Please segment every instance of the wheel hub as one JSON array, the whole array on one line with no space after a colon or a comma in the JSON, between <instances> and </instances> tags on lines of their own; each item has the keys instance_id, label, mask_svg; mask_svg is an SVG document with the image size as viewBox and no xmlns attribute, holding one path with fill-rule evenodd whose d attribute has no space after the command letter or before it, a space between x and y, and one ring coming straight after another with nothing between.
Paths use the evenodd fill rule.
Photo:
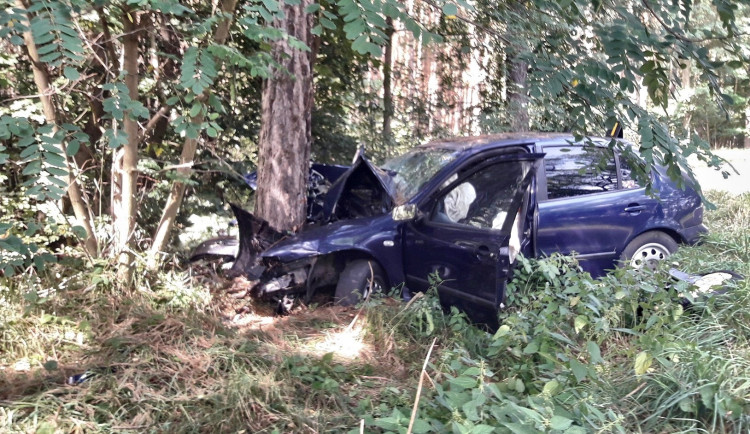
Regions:
<instances>
[{"instance_id":1,"label":"wheel hub","mask_svg":"<svg viewBox=\"0 0 750 434\"><path fill-rule=\"evenodd\" d=\"M631 259L630 264L632 267L637 269L646 268L651 270L655 270L659 262L667 258L670 254L669 250L664 246L658 243L649 243L640 247L633 255Z\"/></svg>"}]
</instances>

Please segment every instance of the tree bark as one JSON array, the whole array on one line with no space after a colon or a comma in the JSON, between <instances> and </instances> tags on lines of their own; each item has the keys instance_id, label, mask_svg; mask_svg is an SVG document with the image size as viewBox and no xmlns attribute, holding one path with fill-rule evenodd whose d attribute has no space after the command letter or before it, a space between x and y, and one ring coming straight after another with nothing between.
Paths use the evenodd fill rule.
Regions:
<instances>
[{"instance_id":1,"label":"tree bark","mask_svg":"<svg viewBox=\"0 0 750 434\"><path fill-rule=\"evenodd\" d=\"M393 25L393 21L391 17L386 17L387 28L386 33L386 44L384 48L383 73L383 103L384 107L383 118L383 141L386 148L386 157L390 156L390 151L393 141L391 124L394 111L392 88L393 47L392 46L394 30Z\"/></svg>"},{"instance_id":2,"label":"tree bark","mask_svg":"<svg viewBox=\"0 0 750 434\"><path fill-rule=\"evenodd\" d=\"M185 182L175 181L173 184L162 214L160 221L154 234L152 245L150 249L148 262L149 268L155 268L159 262L159 254L166 249L169 240L169 236L176 220L177 214L183 200L186 187ZM193 172L192 167L199 140L187 138L183 145L178 169L179 179L189 178ZM219 44L224 44L228 37L232 19L225 19L220 22L214 35L214 43ZM226 14L233 14L238 0L223 0L221 4L221 11ZM197 98L202 102L208 99L211 90L207 89ZM202 124L204 119L201 114L191 119L192 124Z\"/></svg>"},{"instance_id":3,"label":"tree bark","mask_svg":"<svg viewBox=\"0 0 750 434\"><path fill-rule=\"evenodd\" d=\"M123 128L127 137L127 142L121 149L121 165L114 175L119 179L120 199L112 216L115 238L115 252L118 264L118 279L120 284L127 285L131 283L134 257L132 243L136 217L137 171L139 134L137 121L131 118L130 112L126 110L123 121ZM123 60L122 64L125 75L124 81L129 93L129 97L134 101L138 101L139 70L138 72L140 15L126 10L123 14Z\"/></svg>"},{"instance_id":4,"label":"tree bark","mask_svg":"<svg viewBox=\"0 0 750 434\"><path fill-rule=\"evenodd\" d=\"M512 57L511 62L509 98L509 110L511 130L515 132L524 132L529 130L528 97L526 93L527 70L528 66L526 62L518 59L517 57Z\"/></svg>"},{"instance_id":5,"label":"tree bark","mask_svg":"<svg viewBox=\"0 0 750 434\"><path fill-rule=\"evenodd\" d=\"M78 182L75 175L77 169L74 161L67 157L67 148L64 140L61 144L61 152L66 156L67 176L68 187L67 191L76 219L86 229L86 237L84 241L84 249L90 257L98 257L98 244L93 227L93 215L86 201L84 192ZM40 61L38 51L30 30L23 32L25 44L33 71L34 80L39 92L42 108L47 122L53 127L55 133L58 129L58 114L52 100L52 91L50 87L50 79L48 71ZM20 0L16 0L16 7L22 10L26 10L24 3Z\"/></svg>"},{"instance_id":6,"label":"tree bark","mask_svg":"<svg viewBox=\"0 0 750 434\"><path fill-rule=\"evenodd\" d=\"M306 216L306 188L309 169L311 138L311 113L313 101L313 86L310 54L301 50L291 48L285 39L274 42L271 56L282 66L263 84L261 129L259 141L258 182L255 212L257 216L268 221L271 227L279 231L296 230L304 223ZM304 11L313 0L303 0L297 5L284 4L284 17L273 24L309 46L312 40L312 16Z\"/></svg>"}]
</instances>

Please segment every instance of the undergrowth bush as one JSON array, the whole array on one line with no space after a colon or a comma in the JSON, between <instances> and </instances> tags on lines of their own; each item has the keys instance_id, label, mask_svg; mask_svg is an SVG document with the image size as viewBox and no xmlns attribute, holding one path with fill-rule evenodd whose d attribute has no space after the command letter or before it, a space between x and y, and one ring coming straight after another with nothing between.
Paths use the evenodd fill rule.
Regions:
<instances>
[{"instance_id":1,"label":"undergrowth bush","mask_svg":"<svg viewBox=\"0 0 750 434\"><path fill-rule=\"evenodd\" d=\"M422 390L418 419L414 423L413 432L621 432L688 431L696 429L743 432L750 427L748 393L750 373L747 350L747 322L730 320L734 316L747 317L747 286L743 282L726 295L697 301L686 313L674 283L665 271L650 273L619 269L597 281L582 271L571 258L555 255L541 260L521 259L515 278L508 286L507 307L500 314L500 328L492 335L477 336L476 328L449 315L444 321L460 339L452 339L431 364L431 378L436 387ZM391 412L369 420L370 426L399 433L410 423L410 406L394 407Z\"/></svg>"},{"instance_id":2,"label":"undergrowth bush","mask_svg":"<svg viewBox=\"0 0 750 434\"><path fill-rule=\"evenodd\" d=\"M443 310L434 288L405 304L377 296L352 311L333 307L309 307L286 318L261 317L261 305L253 304L245 317L258 316L260 327L246 328L231 321L237 310L220 312L215 286L178 267L155 274L138 273L137 285L126 292L118 287L107 263L63 256L43 270L30 269L13 276L0 276L0 432L296 432L405 432L411 422L413 432L747 432L750 427L750 283L737 280L725 294L692 298L688 285L674 282L665 270L673 266L692 273L728 269L750 276L747 240L750 223L750 194L737 198L711 197L723 206L706 216L710 232L702 246L684 247L655 273L620 269L594 280L571 259L557 255L538 260L520 258L494 334L472 326L462 312ZM67 378L84 373L91 375L79 385L65 385ZM429 362L422 379L422 366L430 349ZM411 414L416 396L420 399L414 419Z\"/></svg>"}]
</instances>

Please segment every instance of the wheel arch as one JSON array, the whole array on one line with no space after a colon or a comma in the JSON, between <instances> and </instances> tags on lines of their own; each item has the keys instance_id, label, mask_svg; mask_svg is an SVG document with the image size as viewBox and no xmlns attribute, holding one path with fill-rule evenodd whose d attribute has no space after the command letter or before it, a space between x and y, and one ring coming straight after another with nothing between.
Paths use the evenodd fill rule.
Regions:
<instances>
[{"instance_id":1,"label":"wheel arch","mask_svg":"<svg viewBox=\"0 0 750 434\"><path fill-rule=\"evenodd\" d=\"M372 253L362 249L344 249L320 255L317 259L308 277L308 297L312 296L316 290L326 285L332 284L336 284L341 274L348 263L358 260L369 260L375 262L383 271L386 286L390 288L394 278L389 271L389 268Z\"/></svg>"},{"instance_id":2,"label":"wheel arch","mask_svg":"<svg viewBox=\"0 0 750 434\"><path fill-rule=\"evenodd\" d=\"M659 226L655 227L651 227L640 232L634 234L626 240L621 249L617 252L619 257L625 250L628 245L635 239L640 236L652 232L660 232L665 234L671 237L678 245L683 244L687 242L679 233L678 231L672 228L664 226Z\"/></svg>"}]
</instances>

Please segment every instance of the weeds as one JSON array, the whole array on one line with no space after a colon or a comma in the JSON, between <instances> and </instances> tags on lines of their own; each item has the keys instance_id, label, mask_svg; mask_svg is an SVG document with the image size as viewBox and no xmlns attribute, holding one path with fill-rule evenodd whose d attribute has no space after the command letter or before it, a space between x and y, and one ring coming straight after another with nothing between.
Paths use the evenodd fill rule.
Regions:
<instances>
[{"instance_id":1,"label":"weeds","mask_svg":"<svg viewBox=\"0 0 750 434\"><path fill-rule=\"evenodd\" d=\"M621 270L595 281L568 258L555 256L542 260L521 259L495 334L489 334L469 324L463 314L443 311L434 290L405 304L377 296L355 311L326 306L304 309L284 319L264 316L262 305L254 306L246 315L254 321L234 322L235 310L222 311L223 289L177 269L152 276L142 276L134 292L120 292L105 265L64 259L40 274L17 275L0 280L0 432L241 432L359 432L362 422L366 432L404 432L411 423L413 432L746 432L750 427L750 288L747 280L737 282L728 294L695 300L685 311L677 293L683 290L662 269L650 274ZM707 216L712 232L702 246L684 248L666 264L692 273L728 268L750 276L747 247L750 195L737 198L711 197L723 206ZM436 342L426 368L416 413L411 417L423 364L432 341ZM66 385L67 377L86 372L92 375L77 386Z\"/></svg>"}]
</instances>

